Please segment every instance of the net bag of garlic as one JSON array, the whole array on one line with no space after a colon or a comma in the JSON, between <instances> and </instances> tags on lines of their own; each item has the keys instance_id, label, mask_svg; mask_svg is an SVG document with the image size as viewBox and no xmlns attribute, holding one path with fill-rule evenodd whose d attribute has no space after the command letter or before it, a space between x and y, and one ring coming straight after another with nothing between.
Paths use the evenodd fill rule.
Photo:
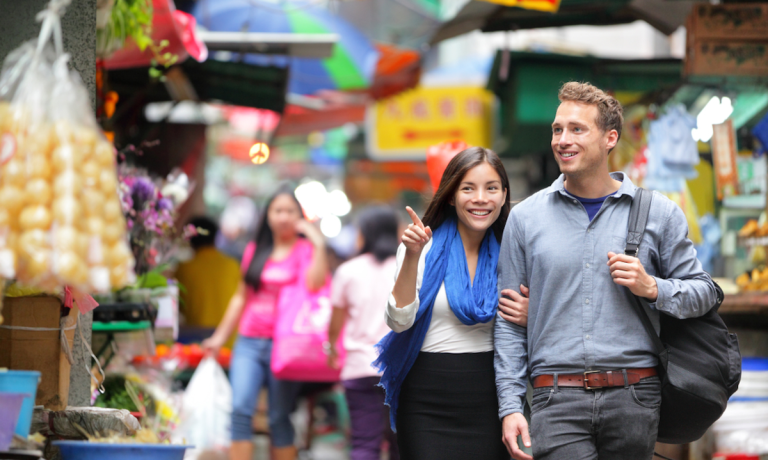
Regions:
<instances>
[{"instance_id":1,"label":"net bag of garlic","mask_svg":"<svg viewBox=\"0 0 768 460\"><path fill-rule=\"evenodd\" d=\"M126 226L119 198L114 147L102 135L94 117L88 93L76 72L69 69L69 55L64 53L61 38L60 18L67 0L54 0L37 17L44 22L37 43L26 43L9 55L0 74L0 278L14 278L22 284L54 293L63 286L73 286L85 292L103 292L122 287L133 280L133 260L126 236Z\"/></svg>"}]
</instances>

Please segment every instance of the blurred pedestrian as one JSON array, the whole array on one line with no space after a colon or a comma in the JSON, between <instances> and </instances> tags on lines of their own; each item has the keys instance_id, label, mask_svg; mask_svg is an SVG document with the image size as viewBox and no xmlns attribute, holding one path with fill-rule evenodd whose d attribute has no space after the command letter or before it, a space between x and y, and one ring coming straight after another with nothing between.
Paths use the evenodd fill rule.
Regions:
<instances>
[{"instance_id":1,"label":"blurred pedestrian","mask_svg":"<svg viewBox=\"0 0 768 460\"><path fill-rule=\"evenodd\" d=\"M497 311L498 301L496 268L504 225L511 208L508 177L497 154L485 148L473 147L459 153L449 162L422 221L410 207L406 208L413 222L405 231L397 255L397 278L386 309L387 323L393 330L380 343L381 353L376 363L384 370L381 382L386 390L386 400L392 409L391 421L396 427L401 458L408 460L509 460L509 455L502 441L493 364L493 324Z\"/></svg>"},{"instance_id":2,"label":"blurred pedestrian","mask_svg":"<svg viewBox=\"0 0 768 460\"><path fill-rule=\"evenodd\" d=\"M333 278L331 300L334 307L329 330L329 341L330 345L329 365L335 368L339 366L338 359L337 340L343 328L344 333L343 340L346 356L341 372L341 377L351 417L351 460L379 460L383 443L386 438L389 443L389 460L399 460L399 454L394 436L389 426L389 412L384 403L384 392L378 385L381 374L371 366L377 355L375 346L389 331L382 313L394 283L396 264L395 256L398 245L398 219L394 210L387 206L375 206L363 210L358 218L358 244L361 254L339 266Z\"/></svg>"},{"instance_id":3,"label":"blurred pedestrian","mask_svg":"<svg viewBox=\"0 0 768 460\"><path fill-rule=\"evenodd\" d=\"M290 418L301 383L276 379L270 369L272 339L276 316L276 309L281 289L296 282L301 276L305 276L307 289L315 292L325 284L328 271L324 238L317 228L302 217L302 209L292 190L283 185L269 200L260 222L255 241L247 246L242 263L244 280L231 300L225 316L212 337L202 344L205 349L214 351L221 347L235 327L239 324L239 336L233 352L230 371L233 395L231 460L252 460L254 448L252 442L252 420L261 387L268 388L269 423L272 446L272 460L295 460L297 453L294 443L294 431Z\"/></svg>"},{"instance_id":4,"label":"blurred pedestrian","mask_svg":"<svg viewBox=\"0 0 768 460\"><path fill-rule=\"evenodd\" d=\"M241 278L238 262L216 249L215 242L219 228L215 221L207 217L199 216L189 220L198 233L189 240L194 253L193 259L180 263L174 276L183 287L180 293L185 317L185 326L192 326L195 333L200 339L210 337L213 332L222 319L230 299L236 291Z\"/></svg>"}]
</instances>

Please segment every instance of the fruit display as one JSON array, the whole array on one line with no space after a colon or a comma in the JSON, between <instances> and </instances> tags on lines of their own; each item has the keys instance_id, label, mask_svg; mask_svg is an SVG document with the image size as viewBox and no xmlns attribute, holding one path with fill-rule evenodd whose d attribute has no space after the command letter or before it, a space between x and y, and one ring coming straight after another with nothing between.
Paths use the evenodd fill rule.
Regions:
<instances>
[{"instance_id":1,"label":"fruit display","mask_svg":"<svg viewBox=\"0 0 768 460\"><path fill-rule=\"evenodd\" d=\"M755 268L751 272L743 274L736 278L735 282L743 292L768 291L768 268L759 269Z\"/></svg>"},{"instance_id":2,"label":"fruit display","mask_svg":"<svg viewBox=\"0 0 768 460\"><path fill-rule=\"evenodd\" d=\"M768 222L764 222L761 226L756 219L749 219L743 227L739 230L738 235L741 238L750 238L763 237L768 236Z\"/></svg>"},{"instance_id":3,"label":"fruit display","mask_svg":"<svg viewBox=\"0 0 768 460\"><path fill-rule=\"evenodd\" d=\"M0 186L0 277L51 292L68 285L86 292L105 292L132 282L133 258L126 236L126 224L118 194L115 149L102 135L95 120L88 95L77 73L68 69L68 55L55 53L52 46L35 47L29 42L8 55L0 78Z\"/></svg>"}]
</instances>

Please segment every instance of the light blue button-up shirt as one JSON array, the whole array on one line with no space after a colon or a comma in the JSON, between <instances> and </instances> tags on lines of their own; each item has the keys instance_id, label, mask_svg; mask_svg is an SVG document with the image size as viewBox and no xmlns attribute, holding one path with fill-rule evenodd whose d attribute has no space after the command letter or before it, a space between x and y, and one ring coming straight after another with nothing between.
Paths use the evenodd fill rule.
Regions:
<instances>
[{"instance_id":1,"label":"light blue button-up shirt","mask_svg":"<svg viewBox=\"0 0 768 460\"><path fill-rule=\"evenodd\" d=\"M498 267L498 288L519 290L520 283L531 288L527 329L497 317L494 331L495 365L500 417L522 410L522 399L526 392L527 378L556 373L579 373L590 370L655 367L658 363L652 344L632 304L632 295L628 289L613 282L608 265L608 252L624 253L630 207L637 187L622 173L611 173L612 178L623 182L618 191L607 197L601 209L591 222L583 205L565 191L563 175L549 187L526 199L512 209L504 233ZM639 257L647 273L656 278L659 298L646 306L658 331L659 310L679 318L700 317L716 303L716 290L714 284L697 259L693 244L688 238L687 221L681 209L674 202L655 192L645 233L639 249Z\"/></svg>"}]
</instances>

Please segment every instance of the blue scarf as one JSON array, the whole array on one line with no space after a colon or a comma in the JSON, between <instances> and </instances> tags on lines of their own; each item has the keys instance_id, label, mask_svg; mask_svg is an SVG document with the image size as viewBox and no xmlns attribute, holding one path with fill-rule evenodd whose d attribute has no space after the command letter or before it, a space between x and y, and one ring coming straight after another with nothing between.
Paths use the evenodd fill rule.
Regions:
<instances>
[{"instance_id":1,"label":"blue scarf","mask_svg":"<svg viewBox=\"0 0 768 460\"><path fill-rule=\"evenodd\" d=\"M488 230L480 248L474 283L471 282L464 248L455 217L446 221L434 231L432 245L426 257L424 273L419 295L420 304L413 327L401 333L390 332L376 345L379 355L373 366L383 373L380 384L386 391L385 402L390 408L390 420L392 428L396 432L396 417L401 386L421 350L427 332L431 323L432 311L436 296L444 281L449 305L457 318L466 325L489 322L495 317L498 301L496 268L499 256L499 244L492 230Z\"/></svg>"}]
</instances>

